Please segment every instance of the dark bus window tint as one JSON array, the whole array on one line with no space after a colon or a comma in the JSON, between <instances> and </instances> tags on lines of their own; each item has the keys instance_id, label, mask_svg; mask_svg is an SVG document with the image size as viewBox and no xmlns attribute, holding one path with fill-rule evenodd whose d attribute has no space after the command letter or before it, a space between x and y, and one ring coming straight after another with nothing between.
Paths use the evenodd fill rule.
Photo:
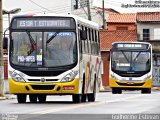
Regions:
<instances>
[{"instance_id":1,"label":"dark bus window tint","mask_svg":"<svg viewBox=\"0 0 160 120\"><path fill-rule=\"evenodd\" d=\"M87 35L87 39L85 41L86 49L86 53L88 53L89 52L88 47L88 32L86 31L88 31L87 27L85 27L85 31Z\"/></svg>"},{"instance_id":2,"label":"dark bus window tint","mask_svg":"<svg viewBox=\"0 0 160 120\"><path fill-rule=\"evenodd\" d=\"M97 31L95 29L95 42L99 41L97 39Z\"/></svg>"},{"instance_id":3,"label":"dark bus window tint","mask_svg":"<svg viewBox=\"0 0 160 120\"><path fill-rule=\"evenodd\" d=\"M82 53L85 53L85 46L86 48L85 44L85 40L81 40L82 44ZM84 29L84 27L82 25L81 28L82 32Z\"/></svg>"}]
</instances>

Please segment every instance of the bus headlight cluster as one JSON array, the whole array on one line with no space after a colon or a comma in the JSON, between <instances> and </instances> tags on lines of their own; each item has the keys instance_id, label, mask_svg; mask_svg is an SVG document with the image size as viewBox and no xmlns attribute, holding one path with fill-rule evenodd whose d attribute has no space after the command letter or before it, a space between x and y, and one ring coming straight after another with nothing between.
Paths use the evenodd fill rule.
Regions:
<instances>
[{"instance_id":1,"label":"bus headlight cluster","mask_svg":"<svg viewBox=\"0 0 160 120\"><path fill-rule=\"evenodd\" d=\"M78 71L73 71L71 72L64 77L61 81L62 82L69 82L73 80L75 78L78 73Z\"/></svg>"},{"instance_id":2,"label":"bus headlight cluster","mask_svg":"<svg viewBox=\"0 0 160 120\"><path fill-rule=\"evenodd\" d=\"M116 80L117 78L113 75L111 73L111 77Z\"/></svg>"},{"instance_id":3,"label":"bus headlight cluster","mask_svg":"<svg viewBox=\"0 0 160 120\"><path fill-rule=\"evenodd\" d=\"M13 80L14 80L18 82L25 82L25 81L18 73L14 72L10 72L10 74Z\"/></svg>"},{"instance_id":4,"label":"bus headlight cluster","mask_svg":"<svg viewBox=\"0 0 160 120\"><path fill-rule=\"evenodd\" d=\"M146 80L151 79L152 76L151 75L147 75L147 77L143 79Z\"/></svg>"}]
</instances>

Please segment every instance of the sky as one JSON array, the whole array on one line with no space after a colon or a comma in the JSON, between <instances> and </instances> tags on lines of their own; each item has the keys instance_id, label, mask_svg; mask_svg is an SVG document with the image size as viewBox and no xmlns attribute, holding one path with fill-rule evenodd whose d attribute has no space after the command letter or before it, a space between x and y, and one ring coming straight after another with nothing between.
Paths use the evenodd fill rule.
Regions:
<instances>
[{"instance_id":1,"label":"sky","mask_svg":"<svg viewBox=\"0 0 160 120\"><path fill-rule=\"evenodd\" d=\"M71 6L73 2L72 0L3 0L3 9L7 10L11 10L17 8L21 8L21 12L18 14L36 13L70 13L71 11ZM111 8L122 13L131 13L147 11L160 11L160 7L158 8L123 8L120 6L123 4L135 4L135 1L137 0L104 0L105 4L105 8ZM102 7L102 0L92 0L92 7ZM4 24L3 26L4 30L7 26L8 28L8 17L7 15L3 15L3 22ZM160 0L140 0L143 1L159 1L160 3ZM12 14L11 17L13 16Z\"/></svg>"}]
</instances>

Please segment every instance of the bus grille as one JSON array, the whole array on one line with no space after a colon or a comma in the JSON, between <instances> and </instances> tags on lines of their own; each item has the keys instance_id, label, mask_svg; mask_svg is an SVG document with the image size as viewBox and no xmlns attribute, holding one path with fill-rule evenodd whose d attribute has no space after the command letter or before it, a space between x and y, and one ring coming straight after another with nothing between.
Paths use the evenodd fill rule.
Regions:
<instances>
[{"instance_id":1,"label":"bus grille","mask_svg":"<svg viewBox=\"0 0 160 120\"><path fill-rule=\"evenodd\" d=\"M31 87L35 90L53 90L55 86L56 85L31 85Z\"/></svg>"},{"instance_id":2,"label":"bus grille","mask_svg":"<svg viewBox=\"0 0 160 120\"><path fill-rule=\"evenodd\" d=\"M29 76L37 76L41 77L48 76L57 76L63 73L64 72L66 71L22 71L23 73Z\"/></svg>"},{"instance_id":3,"label":"bus grille","mask_svg":"<svg viewBox=\"0 0 160 120\"><path fill-rule=\"evenodd\" d=\"M32 82L36 81L39 81L40 83L40 79L28 79L28 81L34 81ZM58 81L58 79L46 79L46 81Z\"/></svg>"},{"instance_id":4,"label":"bus grille","mask_svg":"<svg viewBox=\"0 0 160 120\"><path fill-rule=\"evenodd\" d=\"M144 85L144 81L143 83L135 83L131 84L125 83L121 83L117 82L118 85L125 86L143 86Z\"/></svg>"}]
</instances>

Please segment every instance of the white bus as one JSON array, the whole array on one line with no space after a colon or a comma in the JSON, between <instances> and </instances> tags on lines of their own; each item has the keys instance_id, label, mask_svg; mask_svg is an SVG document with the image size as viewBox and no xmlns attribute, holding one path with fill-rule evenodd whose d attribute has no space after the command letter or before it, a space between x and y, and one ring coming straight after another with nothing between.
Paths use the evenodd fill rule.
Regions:
<instances>
[{"instance_id":1,"label":"white bus","mask_svg":"<svg viewBox=\"0 0 160 120\"><path fill-rule=\"evenodd\" d=\"M89 103L90 102L94 102L96 93L99 89L101 80L101 61L100 48L99 27L96 23L71 15L62 15L44 14L42 15L31 15L17 16L13 17L9 28L10 32L9 49L9 60L8 64L9 74L8 81L9 79L9 93L18 95L17 96L18 103L22 103L26 102L27 95L29 95L30 102L46 102L46 95L72 95L73 102L77 103L82 102L86 102L87 99Z\"/></svg>"},{"instance_id":2,"label":"white bus","mask_svg":"<svg viewBox=\"0 0 160 120\"><path fill-rule=\"evenodd\" d=\"M144 42L116 42L112 44L112 47L110 53L110 62L109 81L109 85L112 89L112 93L115 94L121 94L122 92L122 90L141 90L142 93L151 93L152 81L152 47L150 43Z\"/></svg>"}]
</instances>

